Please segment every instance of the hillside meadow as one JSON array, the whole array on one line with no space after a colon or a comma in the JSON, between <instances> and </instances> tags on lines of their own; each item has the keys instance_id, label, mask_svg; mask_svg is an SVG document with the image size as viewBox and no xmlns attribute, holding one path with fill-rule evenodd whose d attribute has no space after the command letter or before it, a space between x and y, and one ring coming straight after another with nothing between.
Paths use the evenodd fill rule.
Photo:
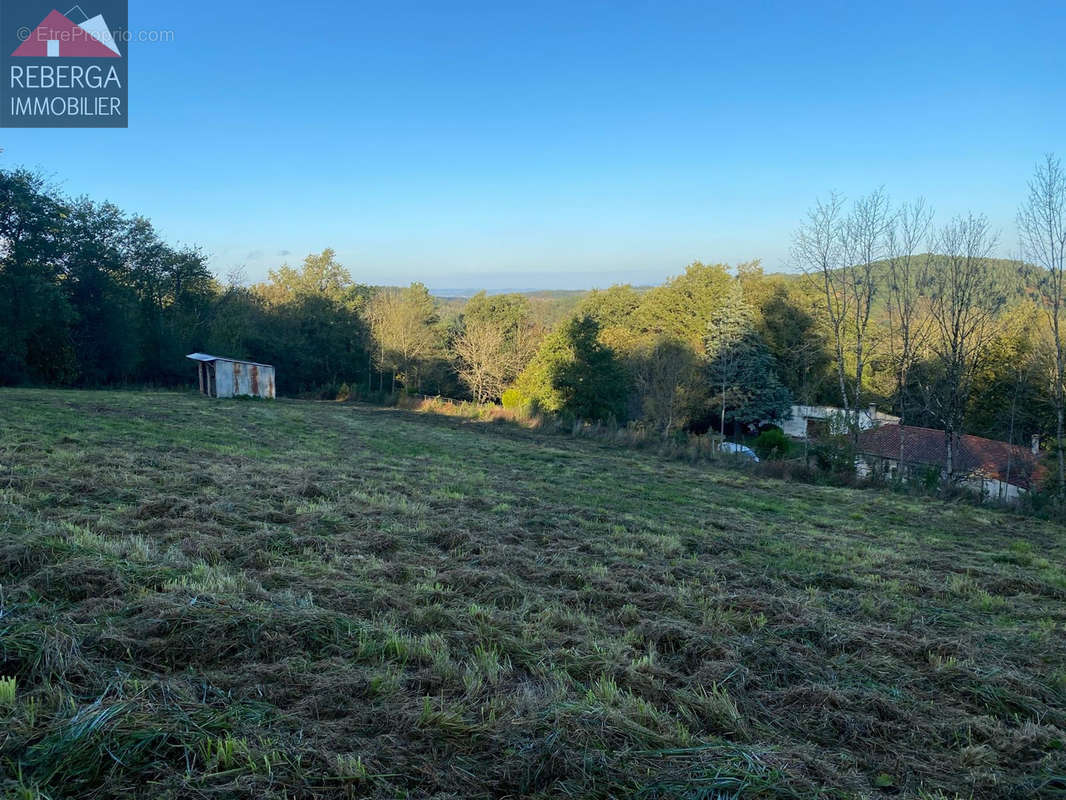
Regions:
<instances>
[{"instance_id":1,"label":"hillside meadow","mask_svg":"<svg viewBox=\"0 0 1066 800\"><path fill-rule=\"evenodd\" d=\"M522 428L352 404L212 400L180 393L1 390L0 395L0 796L17 798L676 797L694 798L1059 797L1066 795L1066 539L1062 527L998 510L877 492L791 484Z\"/></svg>"}]
</instances>

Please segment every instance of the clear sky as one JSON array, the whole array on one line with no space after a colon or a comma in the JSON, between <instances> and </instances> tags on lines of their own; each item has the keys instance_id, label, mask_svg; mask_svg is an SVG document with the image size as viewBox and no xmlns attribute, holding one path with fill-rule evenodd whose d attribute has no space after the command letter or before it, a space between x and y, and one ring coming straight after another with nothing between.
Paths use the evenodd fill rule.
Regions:
<instances>
[{"instance_id":1,"label":"clear sky","mask_svg":"<svg viewBox=\"0 0 1066 800\"><path fill-rule=\"evenodd\" d=\"M1035 161L1048 150L1066 154L1066 4L1059 2L508 2L309 2L133 2L130 7L131 31L173 31L173 42L131 42L129 130L0 130L3 164L43 168L71 194L85 194L149 216L169 240L203 245L220 275L242 265L253 280L274 266L332 246L358 281L399 283L420 279L434 288L576 288L620 282L658 282L693 260L734 262L759 257L770 270L787 269L790 234L815 197L834 189L851 196L883 185L895 199L925 195L942 219L970 209L986 213L1000 230L1005 254L1015 248L1014 214Z\"/></svg>"}]
</instances>

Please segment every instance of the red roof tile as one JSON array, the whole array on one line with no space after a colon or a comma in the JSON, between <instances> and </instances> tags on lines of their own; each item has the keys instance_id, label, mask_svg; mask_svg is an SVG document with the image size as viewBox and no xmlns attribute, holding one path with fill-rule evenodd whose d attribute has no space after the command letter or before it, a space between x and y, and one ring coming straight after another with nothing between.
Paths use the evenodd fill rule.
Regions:
<instances>
[{"instance_id":1,"label":"red roof tile","mask_svg":"<svg viewBox=\"0 0 1066 800\"><path fill-rule=\"evenodd\" d=\"M1028 448L972 435L958 436L953 458L955 471L959 473L997 479L1027 489L1042 477L1044 470L1037 457ZM912 464L943 465L945 458L946 443L944 430L891 424L861 432L859 438L859 453L898 460L900 456L900 440L902 434L904 462Z\"/></svg>"}]
</instances>

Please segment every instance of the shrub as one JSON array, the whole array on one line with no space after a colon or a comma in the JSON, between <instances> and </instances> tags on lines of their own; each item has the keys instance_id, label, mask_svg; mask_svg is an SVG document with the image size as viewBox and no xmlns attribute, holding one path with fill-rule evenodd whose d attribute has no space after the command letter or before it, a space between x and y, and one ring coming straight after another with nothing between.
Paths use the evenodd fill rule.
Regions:
<instances>
[{"instance_id":1,"label":"shrub","mask_svg":"<svg viewBox=\"0 0 1066 800\"><path fill-rule=\"evenodd\" d=\"M916 470L912 473L914 483L927 491L934 491L939 488L942 481L942 472L940 466L929 466L921 470Z\"/></svg>"},{"instance_id":2,"label":"shrub","mask_svg":"<svg viewBox=\"0 0 1066 800\"><path fill-rule=\"evenodd\" d=\"M826 476L814 468L799 461L780 461L764 460L757 468L757 473L765 477L811 484L817 484Z\"/></svg>"},{"instance_id":3,"label":"shrub","mask_svg":"<svg viewBox=\"0 0 1066 800\"><path fill-rule=\"evenodd\" d=\"M512 388L505 391L501 398L502 408L510 412L515 419L532 420L543 412L541 405L536 398L527 395L517 388Z\"/></svg>"},{"instance_id":4,"label":"shrub","mask_svg":"<svg viewBox=\"0 0 1066 800\"><path fill-rule=\"evenodd\" d=\"M855 458L854 451L846 437L834 437L817 443L810 449L819 470L828 473L846 473L854 475L855 469Z\"/></svg>"},{"instance_id":5,"label":"shrub","mask_svg":"<svg viewBox=\"0 0 1066 800\"><path fill-rule=\"evenodd\" d=\"M519 410L527 401L519 390L515 388L510 388L502 393L501 402L504 408L512 410Z\"/></svg>"},{"instance_id":6,"label":"shrub","mask_svg":"<svg viewBox=\"0 0 1066 800\"><path fill-rule=\"evenodd\" d=\"M781 429L774 427L761 432L753 443L753 448L758 456L763 459L783 458L789 451L789 441Z\"/></svg>"}]
</instances>

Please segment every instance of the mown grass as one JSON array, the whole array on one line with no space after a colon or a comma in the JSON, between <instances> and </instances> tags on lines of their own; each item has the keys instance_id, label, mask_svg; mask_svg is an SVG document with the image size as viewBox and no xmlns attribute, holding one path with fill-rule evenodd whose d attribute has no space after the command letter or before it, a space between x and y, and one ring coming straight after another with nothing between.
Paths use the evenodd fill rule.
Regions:
<instances>
[{"instance_id":1,"label":"mown grass","mask_svg":"<svg viewBox=\"0 0 1066 800\"><path fill-rule=\"evenodd\" d=\"M511 426L346 404L208 401L195 395L0 390L0 677L5 678L0 704L0 796L36 798L551 797L1052 797L1066 794L1066 575L1063 528L1000 511L883 493L790 484Z\"/></svg>"}]
</instances>

